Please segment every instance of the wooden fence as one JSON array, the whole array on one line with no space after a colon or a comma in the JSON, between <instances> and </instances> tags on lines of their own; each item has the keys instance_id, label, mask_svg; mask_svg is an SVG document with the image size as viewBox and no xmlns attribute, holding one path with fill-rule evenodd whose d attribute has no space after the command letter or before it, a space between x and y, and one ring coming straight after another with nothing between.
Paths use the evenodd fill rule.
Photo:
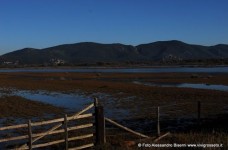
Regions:
<instances>
[{"instance_id":1,"label":"wooden fence","mask_svg":"<svg viewBox=\"0 0 228 150\"><path fill-rule=\"evenodd\" d=\"M30 119L27 124L22 124L14 125L10 126L0 127L0 131L6 131L16 129L24 128L27 130L27 134L23 135L4 138L0 139L0 145L5 142L9 142L21 140L27 140L24 144L12 149L16 150L20 150L29 149L29 150L37 148L42 148L55 145L57 144L64 143L64 149L69 150L78 150L93 147L97 145L101 145L105 144L106 140L105 129L105 122L111 123L113 125L126 131L145 139L154 139L151 141L156 142L166 136L170 135L170 132L164 133L166 134L161 135L160 130L160 107L157 107L156 113L157 129L157 134L153 138L144 134L134 131L104 116L104 111L102 106L98 104L98 100L95 98L93 103L89 105L82 110L76 113L71 116L67 116L66 113L63 118L59 118L45 121L37 122L33 122L32 123ZM92 143L85 144L75 147L69 149L69 142L74 141L81 140L85 140L89 138L95 138ZM87 128L94 128L95 131L87 134L74 136L69 138L69 132L75 131L75 130L79 131ZM56 134L61 134L63 135L60 140L55 140L44 143L36 143L41 139L50 135L54 135ZM82 125L70 126L70 122L76 121L80 119L86 118L88 120L93 117L94 121ZM50 124L57 124L52 127L48 129L44 132L38 133L33 131L31 127L44 126L50 126ZM201 121L201 104L199 101L197 104L197 122L200 123ZM93 108L95 110L91 113L84 113Z\"/></svg>"},{"instance_id":2,"label":"wooden fence","mask_svg":"<svg viewBox=\"0 0 228 150\"><path fill-rule=\"evenodd\" d=\"M160 127L160 115L161 111L160 113L160 107L158 106L156 110L156 118L157 126L156 124L157 128L156 130L157 132L157 136L160 136L161 131L159 130L161 130ZM201 115L202 111L201 108L202 110L201 106L201 102L199 101L197 101L197 110L196 115L197 113L196 118L196 122L198 125L198 127L201 123ZM178 104L176 104L172 105L168 106L169 107L171 107ZM180 103L183 104L188 104L186 103ZM166 106L164 106L166 107L168 107Z\"/></svg>"},{"instance_id":3,"label":"wooden fence","mask_svg":"<svg viewBox=\"0 0 228 150\"><path fill-rule=\"evenodd\" d=\"M41 148L61 143L65 143L65 149L68 150L75 149L73 150L88 148L98 144L103 144L105 141L104 122L104 118L103 107L98 105L98 101L95 98L95 102L86 107L82 110L70 116L65 115L63 118L59 118L45 121L37 122L31 122L31 120L29 120L27 124L22 124L14 125L10 126L0 127L0 131L4 131L8 132L8 130L25 128L27 130L27 134L25 135L9 137L0 139L0 145L5 142L9 142L21 140L26 140L25 144L13 149L24 150L24 149L28 149L30 150L36 148ZM79 146L73 148L69 148L68 146L70 141L82 140L85 139L89 138L93 138L94 137L96 138L95 142L90 143ZM95 133L91 133L78 136L69 137L69 132L76 130L85 129L85 128L89 128L91 127L95 127ZM60 133L64 135L62 138L63 139L51 141L44 143L40 143L36 144L37 141L49 135L60 134ZM69 126L70 121L76 121L80 119L87 118L92 118L90 117L95 117L95 122L92 122L81 125L73 126ZM42 126L46 125L55 124L53 123L57 124L44 132L38 133L33 132L32 127ZM83 114L94 107L95 105L94 113L89 113Z\"/></svg>"}]
</instances>

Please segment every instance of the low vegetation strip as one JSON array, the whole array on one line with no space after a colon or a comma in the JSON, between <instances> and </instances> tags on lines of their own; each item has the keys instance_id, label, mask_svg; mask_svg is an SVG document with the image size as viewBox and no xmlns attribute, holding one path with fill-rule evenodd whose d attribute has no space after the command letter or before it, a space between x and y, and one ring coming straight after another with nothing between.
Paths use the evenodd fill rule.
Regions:
<instances>
[{"instance_id":1,"label":"low vegetation strip","mask_svg":"<svg viewBox=\"0 0 228 150\"><path fill-rule=\"evenodd\" d=\"M4 96L0 97L0 109L1 107L0 116L1 118L8 117L25 117L25 118L42 116L46 114L62 114L64 110L63 108L56 107L51 105L29 100L18 96Z\"/></svg>"},{"instance_id":2,"label":"low vegetation strip","mask_svg":"<svg viewBox=\"0 0 228 150\"><path fill-rule=\"evenodd\" d=\"M34 91L41 90L59 92L74 93L78 91L86 95L91 95L96 93L99 99L102 99L102 92L111 96L109 97L103 97L104 101L105 110L108 111L113 108L127 110L125 121L124 119L120 123L124 125L125 122L129 123L129 128L134 129L142 129L146 135L152 135L153 130L151 130L155 111L155 107L160 106L161 120L161 129L165 129L160 132L167 132L166 129L172 133L172 136L163 139L160 143L198 143L218 143L227 144L227 121L228 92L224 91L208 90L188 88L164 87L159 87L147 86L139 84L134 84L133 81L137 81L153 83L198 83L222 85L228 85L228 81L227 74L217 74L199 73L195 74L187 73L134 73L130 74L126 73L66 73L0 73L0 87L3 88L2 93L5 95L10 95L10 89L29 90ZM21 97L11 96L5 96L0 99L2 103L1 108L6 107L6 99L11 99L8 110L13 111L0 116L3 117L8 117L13 116L17 117L36 116L46 113L59 112L57 108L52 110L48 105L36 102L26 100ZM190 122L196 123L196 120L188 119L181 117L192 117L196 119L197 107L197 101L201 101L202 115L202 123L199 129L194 129L195 125ZM127 134L126 139L118 137L114 131L113 135L116 135L111 139L107 138L109 142L113 144L111 141L117 142L126 140L130 140ZM165 128L165 126L174 126L175 129ZM187 126L178 126L182 123ZM126 137L122 132L117 132ZM6 109L0 113L7 112ZM19 100L24 100L27 102L22 102ZM18 105L21 105L25 107L19 107ZM28 102L32 104L27 104Z\"/></svg>"}]
</instances>

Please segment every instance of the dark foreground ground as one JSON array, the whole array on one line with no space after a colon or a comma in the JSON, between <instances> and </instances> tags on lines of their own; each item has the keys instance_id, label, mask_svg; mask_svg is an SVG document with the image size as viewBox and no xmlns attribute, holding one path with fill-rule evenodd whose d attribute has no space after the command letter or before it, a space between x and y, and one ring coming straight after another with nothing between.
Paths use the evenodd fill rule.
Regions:
<instances>
[{"instance_id":1,"label":"dark foreground ground","mask_svg":"<svg viewBox=\"0 0 228 150\"><path fill-rule=\"evenodd\" d=\"M166 73L149 73L145 74L141 73L128 74L120 73L0 73L0 85L2 93L10 92L10 88L28 90L38 90L55 91L68 93L72 93L78 91L82 92L86 95L90 95L93 93L106 93L110 95L114 98L115 102L112 106L113 107L129 110L130 114L121 121L127 124L134 129L150 135L154 134L155 126L149 125L145 121L154 119L157 106L160 106L163 114L161 122L164 127L163 133L170 131L173 133L159 142L162 143L223 143L224 147L228 145L227 123L228 97L228 92L209 90L185 88L163 87L154 87L138 84L134 84L134 81L139 81L155 83L196 83L217 84L228 85L228 78L227 74L214 74ZM6 97L2 96L0 103L1 110L0 117L17 117L42 116L46 113L52 113L56 114L63 113L64 110L50 105L29 101L20 97L14 97L10 96ZM201 101L202 105L202 116L204 120L200 126L194 124L174 129L166 128L171 124L178 125L177 121L172 121L183 116L179 121L188 120L187 122L195 121L197 109L197 101ZM115 136L108 136L107 138L110 145L107 145L108 149L112 147L116 147L125 149L124 141L131 139L130 135L121 131L114 131ZM104 108L109 108L111 104L106 103ZM137 144L129 148L138 149ZM32 108L24 110L23 107ZM173 107L164 107L169 105ZM184 104L182 105L174 105L176 104ZM117 132L122 134L115 134ZM137 125L134 125L135 121Z\"/></svg>"}]
</instances>

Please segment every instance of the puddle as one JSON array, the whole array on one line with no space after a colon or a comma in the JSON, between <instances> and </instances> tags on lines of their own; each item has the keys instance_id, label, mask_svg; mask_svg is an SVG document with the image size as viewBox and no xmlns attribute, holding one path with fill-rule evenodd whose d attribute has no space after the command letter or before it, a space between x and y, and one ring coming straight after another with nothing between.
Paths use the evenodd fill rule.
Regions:
<instances>
[{"instance_id":1,"label":"puddle","mask_svg":"<svg viewBox=\"0 0 228 150\"><path fill-rule=\"evenodd\" d=\"M137 81L133 81L133 83L138 84L142 84L148 86L166 87L171 87L186 88L202 89L214 90L223 91L228 91L228 86L224 85L219 85L203 84L205 83L200 84L186 83L146 83Z\"/></svg>"},{"instance_id":2,"label":"puddle","mask_svg":"<svg viewBox=\"0 0 228 150\"><path fill-rule=\"evenodd\" d=\"M66 94L54 92L48 92L42 91L34 92L22 90L18 90L15 92L13 92L13 94L32 100L50 104L52 105L66 108L71 111L75 111L75 112L81 109L88 104L92 103L93 101L93 99L89 97L83 96L85 95L73 94Z\"/></svg>"},{"instance_id":3,"label":"puddle","mask_svg":"<svg viewBox=\"0 0 228 150\"><path fill-rule=\"evenodd\" d=\"M94 102L94 97L98 98L100 103L104 106L105 116L112 118L119 118L117 119L123 118L129 115L129 110L119 107L118 106L119 102L116 99L109 95L104 93L95 93L88 95L90 96L82 95L84 94L78 92L74 93L62 93L58 92L38 91L23 90L13 89L6 90L11 92L4 92L3 89L0 89L0 96L9 95L7 96L13 95L22 97L30 100L37 101L53 105L59 107L67 108L66 109L67 113L72 113L77 112L81 110L85 107Z\"/></svg>"}]
</instances>

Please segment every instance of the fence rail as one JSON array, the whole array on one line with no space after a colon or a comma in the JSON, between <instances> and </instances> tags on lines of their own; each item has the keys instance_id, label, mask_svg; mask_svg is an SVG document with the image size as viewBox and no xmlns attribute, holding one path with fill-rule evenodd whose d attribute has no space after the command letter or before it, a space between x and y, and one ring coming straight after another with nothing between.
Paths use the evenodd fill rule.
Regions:
<instances>
[{"instance_id":1,"label":"fence rail","mask_svg":"<svg viewBox=\"0 0 228 150\"><path fill-rule=\"evenodd\" d=\"M29 120L27 124L12 125L4 127L0 127L0 131L5 131L24 128L27 129L27 134L23 135L4 138L0 139L0 143L7 142L23 140L29 141L22 145L18 148L13 148L19 150L26 149L30 150L36 148L41 148L54 145L56 144L65 143L65 150L78 149L82 149L104 144L106 142L105 127L105 121L119 128L138 136L142 138L151 139L152 137L135 131L116 122L108 118L104 117L103 106L100 106L97 99L95 98L94 102L86 107L80 111L70 116L65 115L64 117L60 118L43 121L36 122L32 122ZM157 135L155 135L156 139L153 141L156 142L166 136L170 134L170 131L165 134L161 135L160 128L160 117L161 109L174 106L172 105L157 107L156 111L152 112L152 113L156 114L154 119L156 120L157 126L156 124ZM69 148L69 144L68 143L72 141L88 139L89 138L95 138L94 142L89 143L79 146L73 148ZM83 135L79 135L71 137L69 137L69 132L93 127L95 128L95 132L87 133ZM34 143L45 137L51 135L55 134L63 134L62 139L54 140L48 142L42 143ZM197 102L196 109L196 116L195 114L196 121L199 125L201 122L201 116L202 110L201 112L202 107L200 102ZM76 121L80 119L86 119L94 117L94 122L85 123L80 125L78 124L70 126L70 122ZM32 127L47 126L50 128L45 131L41 132L33 132ZM94 112L90 113L84 113L93 108L94 106ZM182 103L174 105L184 105L187 103ZM49 126L54 125L51 127Z\"/></svg>"},{"instance_id":2,"label":"fence rail","mask_svg":"<svg viewBox=\"0 0 228 150\"><path fill-rule=\"evenodd\" d=\"M32 135L33 139L35 137L39 137L41 136L55 134L64 132L64 129L59 130L55 130L58 128L62 126L62 124L60 124L51 130L53 130L54 131L49 131L41 133L37 133ZM60 119L55 119L55 120L39 122L31 123L32 128L34 126L44 125L54 123L63 122L64 120L64 118L58 118ZM16 125L4 127L0 128L0 131L14 129L23 128L27 128L28 126L28 124L22 124L20 125ZM0 143L14 140L20 140L28 138L28 135L24 135L24 136L13 137L9 138L0 139ZM88 124L77 126L67 128L69 132L70 131L75 130L77 129L80 129L88 127L92 127L93 125L93 123L89 123L91 124ZM67 121L79 119L86 118L94 116L93 114L83 114L85 115L80 115L76 118L69 117L68 116Z\"/></svg>"},{"instance_id":3,"label":"fence rail","mask_svg":"<svg viewBox=\"0 0 228 150\"><path fill-rule=\"evenodd\" d=\"M66 115L62 118L53 119L45 121L35 122L31 122L31 120L29 120L27 124L12 125L10 126L0 127L0 131L5 131L24 128L28 130L27 134L26 135L16 136L9 137L0 139L0 143L7 142L17 141L21 140L25 140L29 141L19 147L14 149L20 150L25 149L31 149L45 147L65 142L65 149L81 149L91 147L95 145L97 143L91 143L79 146L72 148L68 148L68 142L74 141L77 140L81 140L94 137L95 133L91 133L69 137L68 133L71 131L94 127L96 123L96 122L85 123L81 125L77 125L69 126L69 122L72 121L77 121L78 119L82 119L94 117L94 116L99 115L97 112L93 113L82 114L84 113L92 108L96 105L98 105L97 99L96 102L89 105L80 111L76 113L69 117ZM35 144L37 141L49 135L57 134L61 134L59 133L63 133L64 135L63 139L55 140L50 141L45 143L41 143ZM45 131L37 133L33 133L32 127L47 126L53 124L57 124Z\"/></svg>"}]
</instances>

